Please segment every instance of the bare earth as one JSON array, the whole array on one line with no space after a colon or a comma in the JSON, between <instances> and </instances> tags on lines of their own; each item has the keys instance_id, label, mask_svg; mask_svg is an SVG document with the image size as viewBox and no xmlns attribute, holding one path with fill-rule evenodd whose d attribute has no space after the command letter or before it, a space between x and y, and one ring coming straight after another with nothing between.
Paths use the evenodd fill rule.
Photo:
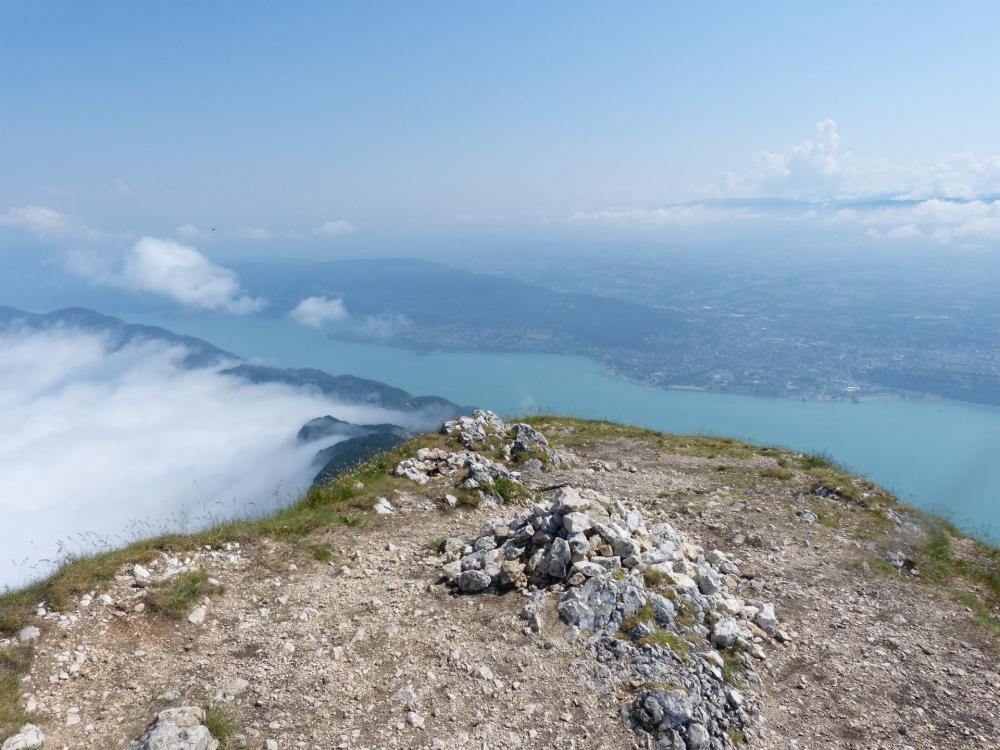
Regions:
<instances>
[{"instance_id":1,"label":"bare earth","mask_svg":"<svg viewBox=\"0 0 1000 750\"><path fill-rule=\"evenodd\" d=\"M432 539L477 530L488 518L511 516L517 509L490 504L448 511L441 501L448 488L441 480L422 486L409 483L388 500L400 511L362 528L342 527L312 541L330 546L336 556L332 564L313 560L300 546L268 541L199 552L184 560L161 560L150 568L155 579L171 569L200 567L219 580L225 591L213 596L204 624L177 623L134 608L147 595L126 572L70 617L51 613L40 620L35 662L24 684L25 703L46 734L45 748L119 748L138 735L159 709L180 705L220 705L236 727L231 747L329 748L424 748L494 750L501 748L646 748L621 718L621 709L633 696L622 690L608 696L602 666L557 618L554 595L547 598L541 632L528 631L519 615L526 600L522 594L457 596L439 582L439 557L431 548ZM847 517L867 512L834 500L803 493L801 482L747 481L765 459L711 459L667 453L639 439L611 438L573 446L576 458L569 467L524 475L529 488L565 481L599 490L639 508L650 523L667 520L707 549L722 549L754 576L743 583L749 595L774 601L790 643L769 642L755 701L761 707L756 729L745 737L751 748L1000 748L1000 652L995 636L975 624L969 611L941 589L866 565L864 542L849 527L805 522L795 511L805 509ZM249 685L235 695L216 695L239 678Z\"/></svg>"}]
</instances>

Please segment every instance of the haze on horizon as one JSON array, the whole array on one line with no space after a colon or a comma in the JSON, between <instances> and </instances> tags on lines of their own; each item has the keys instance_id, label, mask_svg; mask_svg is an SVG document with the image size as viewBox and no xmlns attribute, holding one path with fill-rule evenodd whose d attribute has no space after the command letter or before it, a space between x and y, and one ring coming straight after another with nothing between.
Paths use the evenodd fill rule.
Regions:
<instances>
[{"instance_id":1,"label":"haze on horizon","mask_svg":"<svg viewBox=\"0 0 1000 750\"><path fill-rule=\"evenodd\" d=\"M995 139L1000 103L992 94L1000 71L1000 9L991 2L963 2L947 6L849 3L830 8L771 2L751 6L639 3L623 8L599 4L297 4L277 14L264 3L171 4L163 7L14 2L0 6L0 253L86 253L90 277L108 272L142 237L169 240L217 258L435 253L446 246L474 256L478 245L549 242L666 245L682 241L724 246L749 232L763 243L789 230L899 249L916 246L946 251L995 243L1000 236L1000 148Z\"/></svg>"}]
</instances>

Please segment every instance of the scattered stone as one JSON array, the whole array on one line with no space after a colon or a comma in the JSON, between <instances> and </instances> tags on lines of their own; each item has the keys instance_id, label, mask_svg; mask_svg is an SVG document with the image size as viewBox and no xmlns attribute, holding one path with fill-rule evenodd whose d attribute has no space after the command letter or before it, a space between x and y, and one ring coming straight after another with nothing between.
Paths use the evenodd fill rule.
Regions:
<instances>
[{"instance_id":1,"label":"scattered stone","mask_svg":"<svg viewBox=\"0 0 1000 750\"><path fill-rule=\"evenodd\" d=\"M375 513L381 515L388 515L396 512L395 508L387 498L383 497L379 497L374 507Z\"/></svg>"},{"instance_id":2,"label":"scattered stone","mask_svg":"<svg viewBox=\"0 0 1000 750\"><path fill-rule=\"evenodd\" d=\"M736 620L732 618L727 618L717 623L712 630L711 637L712 644L718 648L723 649L727 648L735 643L740 634L740 627Z\"/></svg>"},{"instance_id":3,"label":"scattered stone","mask_svg":"<svg viewBox=\"0 0 1000 750\"><path fill-rule=\"evenodd\" d=\"M223 686L215 695L215 702L231 702L244 693L249 687L249 683L246 679L238 678Z\"/></svg>"},{"instance_id":4,"label":"scattered stone","mask_svg":"<svg viewBox=\"0 0 1000 750\"><path fill-rule=\"evenodd\" d=\"M27 643L35 640L39 638L42 633L38 627L31 625L32 626L27 626L21 629L18 636L18 640L22 643Z\"/></svg>"},{"instance_id":5,"label":"scattered stone","mask_svg":"<svg viewBox=\"0 0 1000 750\"><path fill-rule=\"evenodd\" d=\"M195 607L189 614L187 618L188 622L194 625L202 625L206 619L208 611L208 606L204 603Z\"/></svg>"},{"instance_id":6,"label":"scattered stone","mask_svg":"<svg viewBox=\"0 0 1000 750\"><path fill-rule=\"evenodd\" d=\"M418 729L423 729L425 721L423 717L419 714L411 711L407 715L407 721L413 728Z\"/></svg>"},{"instance_id":7,"label":"scattered stone","mask_svg":"<svg viewBox=\"0 0 1000 750\"><path fill-rule=\"evenodd\" d=\"M474 678L488 681L492 681L494 679L494 675L491 669L485 665L480 665L473 668L471 673Z\"/></svg>"},{"instance_id":8,"label":"scattered stone","mask_svg":"<svg viewBox=\"0 0 1000 750\"><path fill-rule=\"evenodd\" d=\"M134 582L137 587L144 588L149 586L153 583L151 574L145 567L137 563L133 567L132 575L133 573Z\"/></svg>"}]
</instances>

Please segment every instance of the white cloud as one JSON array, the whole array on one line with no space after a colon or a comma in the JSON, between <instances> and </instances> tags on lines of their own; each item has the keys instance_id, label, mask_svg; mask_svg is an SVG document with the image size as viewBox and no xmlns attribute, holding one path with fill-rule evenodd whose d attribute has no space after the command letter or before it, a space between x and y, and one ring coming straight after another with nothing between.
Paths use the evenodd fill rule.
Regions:
<instances>
[{"instance_id":1,"label":"white cloud","mask_svg":"<svg viewBox=\"0 0 1000 750\"><path fill-rule=\"evenodd\" d=\"M974 244L1000 240L1000 201L960 201L936 199L883 207L866 211L843 209L834 214L833 221L840 223L854 223L869 228L867 234L871 237L898 240L910 240L928 237L942 243L954 243Z\"/></svg>"},{"instance_id":2,"label":"white cloud","mask_svg":"<svg viewBox=\"0 0 1000 750\"><path fill-rule=\"evenodd\" d=\"M928 239L942 243L976 244L1000 239L1000 157L981 159L965 154L930 158L910 164L899 164L883 158L863 156L845 149L837 122L828 119L817 124L815 136L783 151L758 151L751 169L741 174L729 174L722 183L705 192L712 200L655 207L622 207L572 214L571 223L597 223L625 228L636 227L680 228L763 219L808 222L822 229L860 225L869 238L914 242Z\"/></svg>"},{"instance_id":3,"label":"white cloud","mask_svg":"<svg viewBox=\"0 0 1000 750\"><path fill-rule=\"evenodd\" d=\"M325 222L315 230L315 234L333 237L343 236L354 232L354 226L345 220L331 220Z\"/></svg>"},{"instance_id":4,"label":"white cloud","mask_svg":"<svg viewBox=\"0 0 1000 750\"><path fill-rule=\"evenodd\" d=\"M246 314L260 310L265 304L264 299L252 298L242 290L237 275L231 270L214 263L196 249L170 240L143 236L124 256L116 266L109 267L106 262L91 256L78 253L69 256L69 268L97 282L140 292L159 294L196 309L217 310L238 314Z\"/></svg>"},{"instance_id":5,"label":"white cloud","mask_svg":"<svg viewBox=\"0 0 1000 750\"><path fill-rule=\"evenodd\" d=\"M46 240L72 239L93 241L102 238L102 233L92 228L77 222L68 216L52 209L43 206L33 205L29 206L11 208L0 216L0 223L29 233Z\"/></svg>"},{"instance_id":6,"label":"white cloud","mask_svg":"<svg viewBox=\"0 0 1000 750\"><path fill-rule=\"evenodd\" d=\"M981 159L969 154L956 154L932 157L906 164L896 163L882 157L861 155L843 148L839 127L833 119L817 123L815 137L782 151L758 151L750 170L742 174L730 174L723 183L708 192L720 197L772 197L811 201L883 198L914 199L953 198L969 200L1000 192L1000 156Z\"/></svg>"},{"instance_id":7,"label":"white cloud","mask_svg":"<svg viewBox=\"0 0 1000 750\"><path fill-rule=\"evenodd\" d=\"M302 300L288 315L301 324L313 327L320 328L326 324L344 319L348 314L345 304L341 298L329 298L321 296L313 296Z\"/></svg>"},{"instance_id":8,"label":"white cloud","mask_svg":"<svg viewBox=\"0 0 1000 750\"><path fill-rule=\"evenodd\" d=\"M116 546L136 536L200 526L214 518L263 514L296 495L312 478L311 460L318 446L300 444L294 439L299 427L311 418L327 414L356 423L390 422L415 427L414 416L371 407L338 404L317 393L275 384L254 384L221 373L222 366L189 370L180 366L185 350L153 341L111 352L104 337L71 329L44 332L8 330L0 334L0 413L4 414L5 429L0 432L0 471L5 487L0 496L0 588L46 572L49 565L34 569L12 562L51 560L60 554L60 541L74 551L93 551L86 539L103 539Z\"/></svg>"}]
</instances>

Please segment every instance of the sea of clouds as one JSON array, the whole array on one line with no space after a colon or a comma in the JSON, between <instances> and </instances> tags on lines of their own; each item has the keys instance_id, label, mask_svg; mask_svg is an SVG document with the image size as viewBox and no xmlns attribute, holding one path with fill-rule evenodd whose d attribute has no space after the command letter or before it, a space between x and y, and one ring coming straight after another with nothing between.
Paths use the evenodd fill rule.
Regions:
<instances>
[{"instance_id":1,"label":"sea of clouds","mask_svg":"<svg viewBox=\"0 0 1000 750\"><path fill-rule=\"evenodd\" d=\"M382 409L333 403L322 395L275 384L253 384L222 373L223 366L186 370L181 364L185 350L155 341L113 350L101 335L72 329L0 331L0 412L4 417L0 438L0 590L45 575L66 554L88 552L169 530L193 529L223 518L266 513L294 499L308 485L314 472L310 462L318 446L297 443L295 436L302 423L327 413L352 422L393 422L405 425L414 418Z\"/></svg>"}]
</instances>

